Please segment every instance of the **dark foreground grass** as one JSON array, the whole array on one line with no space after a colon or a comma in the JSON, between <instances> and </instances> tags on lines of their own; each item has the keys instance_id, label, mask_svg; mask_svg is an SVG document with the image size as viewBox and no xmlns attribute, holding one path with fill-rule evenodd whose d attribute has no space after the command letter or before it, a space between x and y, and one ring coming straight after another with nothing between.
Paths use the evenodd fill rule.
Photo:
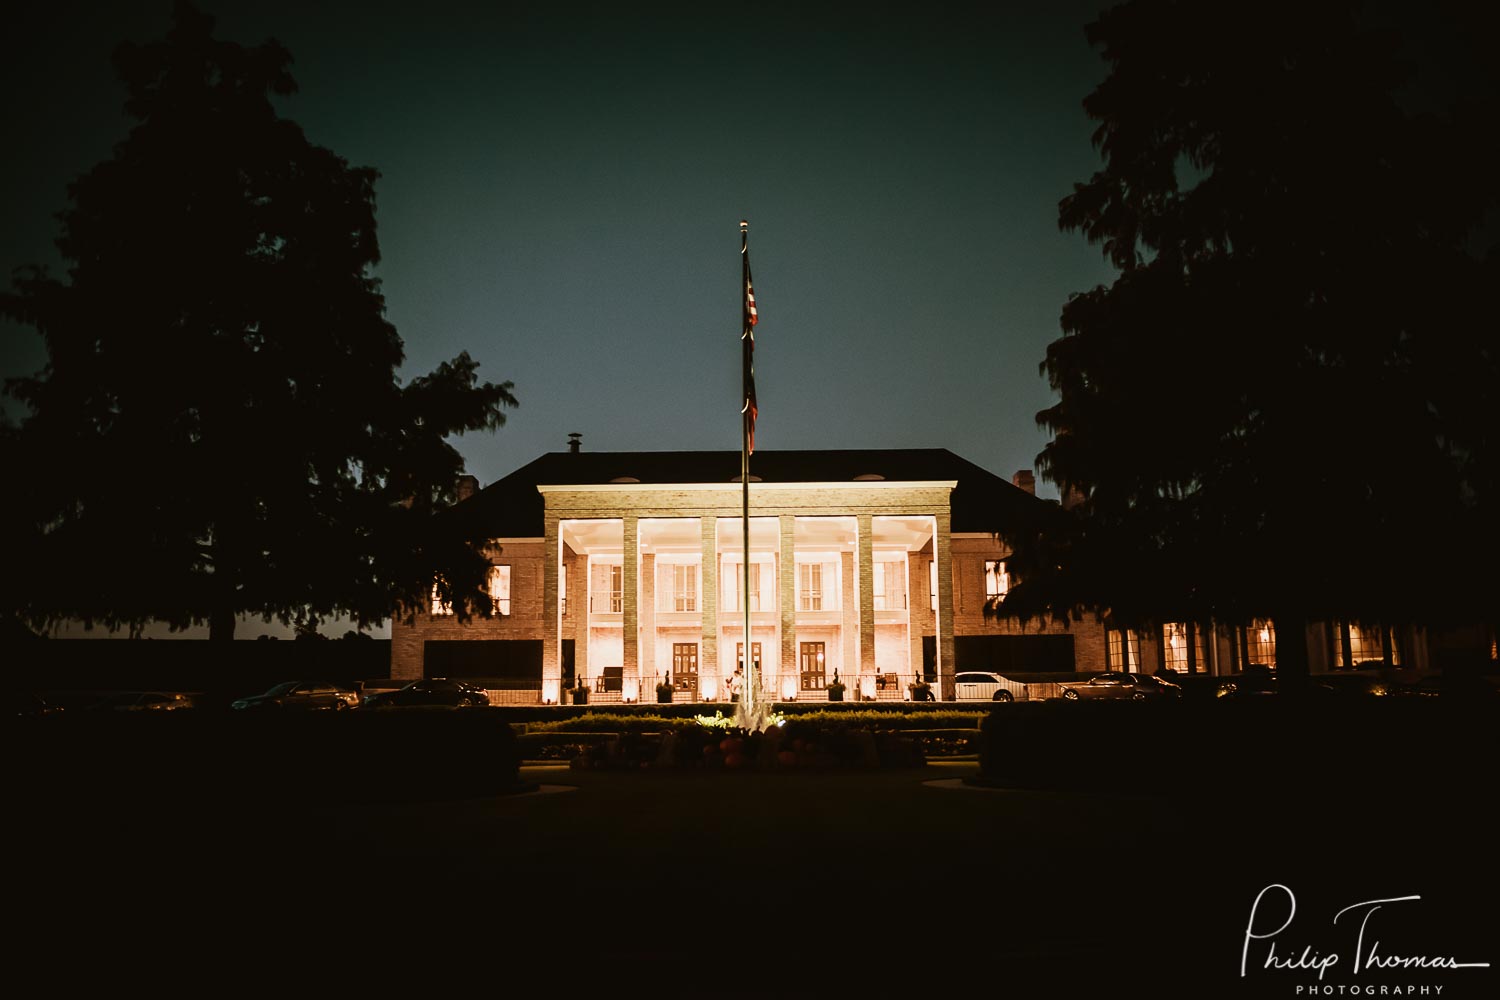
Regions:
<instances>
[{"instance_id":1,"label":"dark foreground grass","mask_svg":"<svg viewBox=\"0 0 1500 1000\"><path fill-rule=\"evenodd\" d=\"M527 767L523 778L576 791L418 803L183 803L141 809L79 801L21 814L23 874L12 908L27 915L17 953L82 982L109 983L141 952L172 956L173 972L155 981L154 991L215 996L289 979L280 970L308 948L317 957L303 986L336 984L340 993L601 995L902 997L1291 996L1299 979L1237 976L1245 920L1255 893L1271 882L1295 885L1314 938L1338 907L1386 893L1426 893L1435 918L1489 906L1492 869L1470 868L1456 844L1474 844L1491 792L1430 800L1417 789L1395 789L1381 802L1327 795L1187 796L935 788L924 782L974 774L972 764L897 771L805 773L599 772ZM1449 940L1449 949L1479 948L1494 926L1493 914L1471 921L1475 940ZM1449 976L1443 996L1481 996Z\"/></svg>"}]
</instances>

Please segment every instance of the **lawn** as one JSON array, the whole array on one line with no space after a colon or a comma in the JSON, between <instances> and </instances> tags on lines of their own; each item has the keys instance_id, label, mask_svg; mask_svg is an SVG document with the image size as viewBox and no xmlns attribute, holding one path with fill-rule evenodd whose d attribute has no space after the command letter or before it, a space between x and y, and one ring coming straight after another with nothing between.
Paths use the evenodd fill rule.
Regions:
<instances>
[{"instance_id":1,"label":"lawn","mask_svg":"<svg viewBox=\"0 0 1500 1000\"><path fill-rule=\"evenodd\" d=\"M170 955L195 985L278 974L282 953L333 953L339 982L381 993L412 974L424 997L545 982L547 995L830 996L973 996L1022 989L1018 996L1097 996L1100 984L1156 990L1156 995L1290 996L1290 978L1271 992L1248 991L1235 974L1249 902L1269 882L1295 882L1306 906L1416 890L1457 903L1475 890L1451 851L1442 864L1418 863L1416 846L1396 852L1367 835L1373 827L1402 839L1481 820L1482 801L1427 800L1415 791L1380 805L1338 798L1246 801L1096 793L955 789L926 784L975 773L972 762L903 770L824 772L610 772L527 766L523 778L570 791L456 801L332 805L194 800L133 810L80 800L22 821L22 952L65 962L73 976L114 968L142 950ZM96 964L78 966L80 947Z\"/></svg>"}]
</instances>

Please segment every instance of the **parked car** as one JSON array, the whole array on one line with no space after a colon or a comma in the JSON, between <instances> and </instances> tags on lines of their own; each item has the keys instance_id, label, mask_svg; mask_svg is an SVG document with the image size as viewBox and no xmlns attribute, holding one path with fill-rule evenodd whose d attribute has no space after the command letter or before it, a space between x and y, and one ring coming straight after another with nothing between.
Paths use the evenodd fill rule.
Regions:
<instances>
[{"instance_id":1,"label":"parked car","mask_svg":"<svg viewBox=\"0 0 1500 1000\"><path fill-rule=\"evenodd\" d=\"M1024 700L1027 696L1025 685L991 672L962 671L955 675L955 696L957 701L987 701L1010 702L1016 700Z\"/></svg>"},{"instance_id":2,"label":"parked car","mask_svg":"<svg viewBox=\"0 0 1500 1000\"><path fill-rule=\"evenodd\" d=\"M319 681L288 681L277 685L262 694L237 700L231 705L236 710L266 709L341 710L357 707L360 703L359 695L355 691L334 683Z\"/></svg>"},{"instance_id":3,"label":"parked car","mask_svg":"<svg viewBox=\"0 0 1500 1000\"><path fill-rule=\"evenodd\" d=\"M1442 673L1432 673L1412 681L1390 685L1388 693L1394 696L1431 698L1435 697L1477 699L1489 700L1500 694L1500 684L1494 676L1479 675L1469 676L1461 674L1449 675Z\"/></svg>"},{"instance_id":4,"label":"parked car","mask_svg":"<svg viewBox=\"0 0 1500 1000\"><path fill-rule=\"evenodd\" d=\"M1060 695L1064 700L1111 700L1124 699L1141 701L1153 698L1176 698L1181 696L1181 686L1150 675L1120 672L1107 672L1083 680L1062 683Z\"/></svg>"},{"instance_id":5,"label":"parked car","mask_svg":"<svg viewBox=\"0 0 1500 1000\"><path fill-rule=\"evenodd\" d=\"M1183 693L1182 686L1170 677L1154 674L1130 674L1133 683L1149 697L1181 698Z\"/></svg>"},{"instance_id":6,"label":"parked car","mask_svg":"<svg viewBox=\"0 0 1500 1000\"><path fill-rule=\"evenodd\" d=\"M1390 694L1392 685L1387 683L1379 677L1366 674L1329 674L1316 677L1314 683L1327 688L1332 692L1347 697L1381 697Z\"/></svg>"},{"instance_id":7,"label":"parked car","mask_svg":"<svg viewBox=\"0 0 1500 1000\"><path fill-rule=\"evenodd\" d=\"M364 698L365 707L441 706L456 707L481 707L490 705L488 696L483 688L465 681L445 678L434 678L414 681L397 690L371 693Z\"/></svg>"},{"instance_id":8,"label":"parked car","mask_svg":"<svg viewBox=\"0 0 1500 1000\"><path fill-rule=\"evenodd\" d=\"M1219 682L1216 692L1217 698L1248 698L1274 696L1278 693L1277 675L1269 669L1257 668L1229 676ZM1319 678L1309 678L1308 693L1318 696L1326 696L1339 693L1333 685Z\"/></svg>"},{"instance_id":9,"label":"parked car","mask_svg":"<svg viewBox=\"0 0 1500 1000\"><path fill-rule=\"evenodd\" d=\"M171 711L189 709L195 706L192 696L178 692L142 691L125 691L112 694L89 706L90 710L115 711Z\"/></svg>"},{"instance_id":10,"label":"parked car","mask_svg":"<svg viewBox=\"0 0 1500 1000\"><path fill-rule=\"evenodd\" d=\"M15 718L38 718L62 712L62 706L51 703L34 692L10 689L5 692L4 715Z\"/></svg>"}]
</instances>

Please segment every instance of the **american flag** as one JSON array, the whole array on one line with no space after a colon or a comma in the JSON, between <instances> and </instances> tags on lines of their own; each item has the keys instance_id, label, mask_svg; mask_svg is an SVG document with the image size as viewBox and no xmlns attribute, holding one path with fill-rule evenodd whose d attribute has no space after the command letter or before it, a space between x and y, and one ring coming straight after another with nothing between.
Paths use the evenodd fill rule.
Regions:
<instances>
[{"instance_id":1,"label":"american flag","mask_svg":"<svg viewBox=\"0 0 1500 1000\"><path fill-rule=\"evenodd\" d=\"M742 335L743 349L743 371L744 401L742 409L746 422L747 455L753 454L755 426L758 410L755 391L753 358L754 344L753 329L759 319L753 291L748 253L748 222L741 221L742 243L742 259L744 290Z\"/></svg>"}]
</instances>

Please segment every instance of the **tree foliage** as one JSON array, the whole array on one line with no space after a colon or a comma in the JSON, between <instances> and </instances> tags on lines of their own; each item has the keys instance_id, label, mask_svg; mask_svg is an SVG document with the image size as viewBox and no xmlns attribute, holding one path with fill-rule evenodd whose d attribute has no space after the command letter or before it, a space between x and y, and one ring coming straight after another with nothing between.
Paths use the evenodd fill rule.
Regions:
<instances>
[{"instance_id":1,"label":"tree foliage","mask_svg":"<svg viewBox=\"0 0 1500 1000\"><path fill-rule=\"evenodd\" d=\"M1037 461L1044 476L1084 497L1076 515L1037 535L1012 538L1019 583L1006 604L1026 615L1103 608L1128 625L1172 619L1239 623L1253 616L1433 624L1494 613L1496 342L1484 292L1497 287L1497 255L1480 243L1495 206L1492 92L1440 114L1403 107L1404 25L1343 4L1199 4L1136 0L1105 12L1086 31L1109 65L1109 75L1085 101L1104 166L1060 203L1060 227L1097 243L1119 273L1111 284L1071 295L1041 368L1059 397L1037 420L1055 435Z\"/></svg>"},{"instance_id":2,"label":"tree foliage","mask_svg":"<svg viewBox=\"0 0 1500 1000\"><path fill-rule=\"evenodd\" d=\"M459 614L486 609L482 539L430 533L433 513L451 503L462 461L448 436L502 426L512 384L481 382L466 352L404 386L395 374L404 350L371 270L378 260L373 169L353 167L277 113L272 99L294 93L289 54L275 41L248 48L212 37L212 19L180 2L165 41L121 45L113 56L135 124L110 157L71 184L57 243L69 267L65 281L36 268L19 274L0 307L42 333L49 359L41 373L6 384L31 412L2 439L7 467L22 472L27 489L8 496L6 526L14 555L6 600L34 625L75 618L112 627L162 620L177 628L207 622L214 637L229 637L239 614L306 622L342 613L364 626L423 605L438 575Z\"/></svg>"}]
</instances>

